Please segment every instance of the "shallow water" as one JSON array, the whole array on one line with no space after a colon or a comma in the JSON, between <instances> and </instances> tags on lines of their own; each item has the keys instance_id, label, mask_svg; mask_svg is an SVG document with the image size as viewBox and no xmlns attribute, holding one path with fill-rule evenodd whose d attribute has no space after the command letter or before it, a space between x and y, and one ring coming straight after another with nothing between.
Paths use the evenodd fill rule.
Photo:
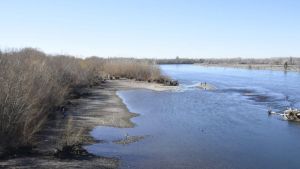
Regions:
<instances>
[{"instance_id":1,"label":"shallow water","mask_svg":"<svg viewBox=\"0 0 300 169\"><path fill-rule=\"evenodd\" d=\"M137 90L123 91L117 92L131 112L139 113L141 115L132 119L137 127L124 129L105 127L96 127L91 133L95 138L107 142L92 145L85 148L97 155L116 157L121 159L121 168L156 168L162 168L166 169L183 168L187 169L198 168L212 169L217 168L250 168L267 168L280 169L284 168L295 169L300 167L300 143L300 123L284 121L278 117L266 115L269 107L276 111L281 110L288 106L300 107L300 91L298 87L300 83L300 74L291 72L285 73L280 71L254 70L223 68L203 67L191 65L161 65L163 72L180 82L181 90L174 92L158 92L146 90ZM122 138L127 134L132 135L146 136L144 140L127 145L119 145L111 142ZM198 82L206 82L215 85L218 90L210 91L201 90L195 87Z\"/></svg>"}]
</instances>

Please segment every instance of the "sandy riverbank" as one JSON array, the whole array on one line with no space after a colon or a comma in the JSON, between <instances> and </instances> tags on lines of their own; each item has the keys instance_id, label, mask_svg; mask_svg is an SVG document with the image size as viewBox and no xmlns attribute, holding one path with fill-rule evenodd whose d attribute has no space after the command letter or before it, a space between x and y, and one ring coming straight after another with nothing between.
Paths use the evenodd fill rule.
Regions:
<instances>
[{"instance_id":1,"label":"sandy riverbank","mask_svg":"<svg viewBox=\"0 0 300 169\"><path fill-rule=\"evenodd\" d=\"M84 144L89 144L95 141L90 137L89 133L95 126L107 126L123 128L134 127L134 124L129 120L133 117L137 116L137 114L129 112L127 108L123 103L121 99L116 95L116 91L121 90L126 90L140 88L159 91L175 90L179 88L175 86L165 86L160 84L144 82L139 82L131 80L112 80L93 88L82 89L82 96L78 98L69 100L69 104L66 106L67 110L67 117L64 119L62 114L57 114L56 118L54 118L47 123L45 128L39 135L39 142L34 150L39 153L30 156L14 158L2 161L0 161L0 167L9 168L47 168L45 169L55 168L118 168L118 159L102 157L92 157L87 159L71 160L73 159L64 160L56 158L53 155L57 147L57 143L60 139L69 118L73 118L72 128L79 129L77 130L83 129L83 134L85 138Z\"/></svg>"},{"instance_id":2,"label":"sandy riverbank","mask_svg":"<svg viewBox=\"0 0 300 169\"><path fill-rule=\"evenodd\" d=\"M285 70L283 65L279 65L261 64L228 64L195 64L197 65L211 67L221 67L236 68L249 69L262 70L266 70L283 71L300 72L300 68L299 65L289 65L287 69Z\"/></svg>"},{"instance_id":3,"label":"sandy riverbank","mask_svg":"<svg viewBox=\"0 0 300 169\"><path fill-rule=\"evenodd\" d=\"M124 80L123 80L113 80L115 81L110 81L111 84L116 87L120 90L137 89L146 89L156 91L171 91L178 90L179 88L179 86L167 86L162 84L154 83L150 83L143 81Z\"/></svg>"}]
</instances>

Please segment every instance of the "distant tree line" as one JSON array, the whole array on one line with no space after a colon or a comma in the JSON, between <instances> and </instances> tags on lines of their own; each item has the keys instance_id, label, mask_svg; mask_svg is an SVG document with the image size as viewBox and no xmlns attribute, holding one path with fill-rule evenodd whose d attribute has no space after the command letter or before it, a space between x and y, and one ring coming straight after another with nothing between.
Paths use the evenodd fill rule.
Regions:
<instances>
[{"instance_id":1,"label":"distant tree line","mask_svg":"<svg viewBox=\"0 0 300 169\"><path fill-rule=\"evenodd\" d=\"M204 63L204 59L195 59L181 58L177 57L176 59L159 59L155 60L157 64L191 64L200 63Z\"/></svg>"},{"instance_id":2,"label":"distant tree line","mask_svg":"<svg viewBox=\"0 0 300 169\"><path fill-rule=\"evenodd\" d=\"M174 59L158 59L157 58L156 63L161 64L197 64L195 63L202 64L245 64L249 65L260 64L279 65L300 65L300 58L294 57L288 57L268 58L259 59L249 58L230 58L216 59L212 58L204 59L205 58L197 59L192 59L180 58L178 57Z\"/></svg>"}]
</instances>

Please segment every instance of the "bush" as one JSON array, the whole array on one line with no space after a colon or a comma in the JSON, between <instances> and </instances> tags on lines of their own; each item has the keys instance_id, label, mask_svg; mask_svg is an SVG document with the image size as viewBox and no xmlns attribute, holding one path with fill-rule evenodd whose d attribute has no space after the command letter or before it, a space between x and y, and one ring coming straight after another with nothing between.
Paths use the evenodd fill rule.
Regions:
<instances>
[{"instance_id":1,"label":"bush","mask_svg":"<svg viewBox=\"0 0 300 169\"><path fill-rule=\"evenodd\" d=\"M82 143L84 138L83 133L83 129L76 129L74 126L74 122L72 118L69 118L64 131L61 137L63 138L57 143L57 150L54 155L59 158L77 158L88 157L92 154L90 154L83 148L82 147Z\"/></svg>"},{"instance_id":2,"label":"bush","mask_svg":"<svg viewBox=\"0 0 300 169\"><path fill-rule=\"evenodd\" d=\"M39 131L42 125L47 118L50 112L56 107L62 104L71 87L88 83L87 76L87 71L82 68L81 67L77 59L65 56L56 57L48 56L42 52L28 48L18 51L13 51L1 53L0 60L0 122L1 120L0 129L0 145L7 147L15 147L27 145L31 145L34 140L34 134Z\"/></svg>"},{"instance_id":3,"label":"bush","mask_svg":"<svg viewBox=\"0 0 300 169\"><path fill-rule=\"evenodd\" d=\"M2 52L0 50L0 132L0 148L9 149L15 149L18 147L29 147L35 143L35 134L40 130L50 114L54 109L63 104L70 91L76 87L97 84L98 81L110 75L129 78L133 78L139 80L153 80L162 78L159 68L152 62L143 60L129 59L104 59L93 57L85 59L81 59L69 56L62 55L52 56L31 48L27 48L19 50L13 50Z\"/></svg>"},{"instance_id":4,"label":"bush","mask_svg":"<svg viewBox=\"0 0 300 169\"><path fill-rule=\"evenodd\" d=\"M109 74L110 75L118 77L122 77L132 79L140 80L144 81L153 80L157 79L161 77L161 73L159 67L152 62L147 61L143 60L131 59L109 59L104 62L103 69L103 71Z\"/></svg>"}]
</instances>

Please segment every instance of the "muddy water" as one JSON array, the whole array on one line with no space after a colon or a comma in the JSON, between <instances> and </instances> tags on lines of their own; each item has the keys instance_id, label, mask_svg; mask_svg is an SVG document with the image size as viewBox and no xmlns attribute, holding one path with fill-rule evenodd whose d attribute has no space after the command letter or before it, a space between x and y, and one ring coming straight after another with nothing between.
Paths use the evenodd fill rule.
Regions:
<instances>
[{"instance_id":1,"label":"muddy water","mask_svg":"<svg viewBox=\"0 0 300 169\"><path fill-rule=\"evenodd\" d=\"M124 129L105 127L96 127L91 133L97 140L103 140L103 143L96 144L86 147L91 152L98 155L117 157L121 159L121 168L156 168L173 168L183 168L187 169L198 168L212 169L217 168L259 168L263 169L267 168L280 169L284 168L295 169L300 167L300 143L300 123L283 121L278 117L268 116L266 112L270 106L274 110L281 110L288 106L300 107L300 73L286 73L278 71L254 70L204 67L189 65L164 65L160 67L164 73L180 81L181 90L174 92L158 92L147 90L140 90L120 91L118 94L131 112L139 113L141 115L132 119L137 127ZM144 140L125 145L112 143L127 136L145 136ZM200 82L206 82L214 85L217 89L212 91L200 90L195 86Z\"/></svg>"}]
</instances>

